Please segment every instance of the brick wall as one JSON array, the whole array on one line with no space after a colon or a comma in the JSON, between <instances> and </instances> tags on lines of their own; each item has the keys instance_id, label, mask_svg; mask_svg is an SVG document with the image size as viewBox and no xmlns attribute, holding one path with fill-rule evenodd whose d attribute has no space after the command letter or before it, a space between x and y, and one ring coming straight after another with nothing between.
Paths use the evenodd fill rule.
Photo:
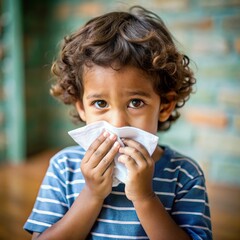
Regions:
<instances>
[{"instance_id":1,"label":"brick wall","mask_svg":"<svg viewBox=\"0 0 240 240\"><path fill-rule=\"evenodd\" d=\"M195 63L197 67L195 72L198 80L197 87L197 91L182 111L182 119L172 128L170 132L163 135L161 140L166 142L172 144L181 151L186 152L200 163L204 169L208 179L219 182L230 184L240 184L240 180L239 176L240 170L240 133L239 124L240 102L240 58L239 54L240 14L240 1L185 1L186 6L173 17L169 10L166 15L170 28L176 33L177 39L180 39L184 49Z\"/></svg>"},{"instance_id":2,"label":"brick wall","mask_svg":"<svg viewBox=\"0 0 240 240\"><path fill-rule=\"evenodd\" d=\"M65 34L70 32L90 18L108 11L118 9L125 9L134 4L139 4L154 11L160 15L179 42L179 46L194 62L193 66L198 81L197 86L197 91L186 105L182 111L182 118L174 125L170 131L160 135L160 142L174 147L197 160L204 169L208 180L240 185L240 97L240 16L240 0L163 0L135 1L131 0L115 1L100 0L96 1L45 1L37 3L30 1L25 14L25 28L27 88L28 110L28 120L29 124L28 135L29 149L39 149L39 143L44 147L64 146L72 143L66 132L76 126L72 125L68 116L68 108L63 106L48 95L49 81L49 68L58 48L57 44ZM46 13L42 18L42 11Z\"/></svg>"}]
</instances>

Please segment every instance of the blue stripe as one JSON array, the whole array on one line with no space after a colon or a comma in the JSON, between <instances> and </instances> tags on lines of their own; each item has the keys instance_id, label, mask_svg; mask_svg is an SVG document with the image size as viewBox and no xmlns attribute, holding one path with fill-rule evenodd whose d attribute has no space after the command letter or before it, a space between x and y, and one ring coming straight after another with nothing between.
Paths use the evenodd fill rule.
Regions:
<instances>
[{"instance_id":1,"label":"blue stripe","mask_svg":"<svg viewBox=\"0 0 240 240\"><path fill-rule=\"evenodd\" d=\"M210 214L204 176L202 170L196 162L183 156L167 147L164 147L164 154L160 160L156 162L153 180L153 190L159 198L166 209L179 226L185 229L193 239L211 239L211 227ZM24 227L28 231L33 231L41 232L60 219L67 211L83 188L85 183L80 170L80 164L85 152L80 146L66 148L59 152L51 159L48 171L43 181L34 209ZM133 206L132 202L127 199L124 192L125 185L120 183L117 187L113 187L112 192L105 200L103 207L94 226L91 230L92 234L88 239L148 239L139 221Z\"/></svg>"}]
</instances>

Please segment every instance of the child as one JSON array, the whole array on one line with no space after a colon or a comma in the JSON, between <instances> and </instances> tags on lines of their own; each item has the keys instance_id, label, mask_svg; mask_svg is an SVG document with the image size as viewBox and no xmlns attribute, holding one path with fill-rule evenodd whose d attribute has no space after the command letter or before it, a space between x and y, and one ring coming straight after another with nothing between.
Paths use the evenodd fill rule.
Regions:
<instances>
[{"instance_id":1,"label":"child","mask_svg":"<svg viewBox=\"0 0 240 240\"><path fill-rule=\"evenodd\" d=\"M203 172L197 163L166 146L158 145L151 156L142 145L132 139L123 139L124 148L118 143L117 136L104 131L92 144L86 152L79 146L69 147L56 154L51 160L50 165L42 184L32 212L24 227L28 231L34 234L32 239L127 239L148 239L155 240L168 239L212 239L210 214ZM126 126L134 127L156 135L158 131L168 129L179 116L178 109L182 107L189 97L196 80L189 66L189 58L178 51L169 32L161 19L156 15L140 7L132 7L129 12L112 12L95 18L70 36L65 38L61 53L51 69L58 79L51 91L54 96L59 98L66 104L73 104L76 108L78 118L88 124L100 121L105 121L118 128ZM112 188L112 177L114 165L113 159L118 153L122 155L117 159L127 167L128 175L126 183Z\"/></svg>"}]
</instances>

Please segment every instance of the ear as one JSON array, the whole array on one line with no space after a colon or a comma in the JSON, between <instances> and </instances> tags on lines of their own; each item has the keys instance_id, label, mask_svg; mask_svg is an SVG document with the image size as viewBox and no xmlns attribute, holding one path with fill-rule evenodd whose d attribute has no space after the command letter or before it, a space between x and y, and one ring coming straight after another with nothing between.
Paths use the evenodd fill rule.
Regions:
<instances>
[{"instance_id":1,"label":"ear","mask_svg":"<svg viewBox=\"0 0 240 240\"><path fill-rule=\"evenodd\" d=\"M85 110L83 104L83 102L81 101L77 101L75 104L75 106L80 117L85 123L86 121L86 115Z\"/></svg>"},{"instance_id":2,"label":"ear","mask_svg":"<svg viewBox=\"0 0 240 240\"><path fill-rule=\"evenodd\" d=\"M165 122L169 117L175 108L176 104L176 102L175 98L176 94L173 92L171 92L167 94L166 98L168 102L166 103L161 103L160 108L159 117L159 121L161 122Z\"/></svg>"}]
</instances>

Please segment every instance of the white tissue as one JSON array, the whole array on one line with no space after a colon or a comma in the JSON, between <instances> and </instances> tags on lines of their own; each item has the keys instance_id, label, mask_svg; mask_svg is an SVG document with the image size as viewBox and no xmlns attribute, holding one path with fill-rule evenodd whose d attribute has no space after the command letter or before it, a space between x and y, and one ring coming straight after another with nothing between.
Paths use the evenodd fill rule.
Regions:
<instances>
[{"instance_id":1,"label":"white tissue","mask_svg":"<svg viewBox=\"0 0 240 240\"><path fill-rule=\"evenodd\" d=\"M134 127L126 127L118 128L111 125L105 121L99 121L74 130L69 131L68 133L73 139L77 143L87 151L89 147L98 136L105 130L109 132L109 133L113 133L117 135L119 144L124 147L123 141L122 143L121 138L129 138L134 140L142 144L146 149L151 156L155 149L158 143L158 137L150 133ZM113 177L113 186L117 186L120 182L125 183L127 178L127 170L125 166L117 160L120 154L117 154L114 160L115 161L115 165Z\"/></svg>"}]
</instances>

